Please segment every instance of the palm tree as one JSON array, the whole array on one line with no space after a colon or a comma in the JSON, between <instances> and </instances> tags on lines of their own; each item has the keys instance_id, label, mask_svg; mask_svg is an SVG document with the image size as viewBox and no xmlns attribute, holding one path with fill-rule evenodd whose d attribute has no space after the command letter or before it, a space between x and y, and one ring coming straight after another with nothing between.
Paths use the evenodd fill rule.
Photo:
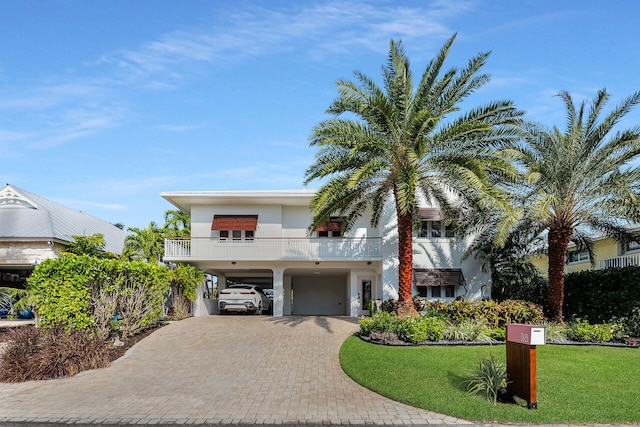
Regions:
<instances>
[{"instance_id":1,"label":"palm tree","mask_svg":"<svg viewBox=\"0 0 640 427\"><path fill-rule=\"evenodd\" d=\"M190 237L190 215L180 210L167 210L164 215L165 221L164 229L166 233L166 237Z\"/></svg>"},{"instance_id":2,"label":"palm tree","mask_svg":"<svg viewBox=\"0 0 640 427\"><path fill-rule=\"evenodd\" d=\"M135 227L129 227L128 230L131 234L127 235L124 245L123 256L130 260L137 260L152 263L156 263L160 261L164 253L164 242L163 229L159 228L156 223L152 221L146 228L142 229Z\"/></svg>"},{"instance_id":3,"label":"palm tree","mask_svg":"<svg viewBox=\"0 0 640 427\"><path fill-rule=\"evenodd\" d=\"M568 92L559 93L566 107L566 128L563 133L556 127L546 129L539 125L530 125L520 148L523 162L528 172L529 191L526 195L529 205L529 213L547 233L548 244L549 312L550 319L563 322L562 308L564 297L564 270L567 247L572 240L592 254L589 232L598 232L621 241L633 240L624 227L626 221L640 221L640 167L631 164L640 154L640 126L614 133L613 129L619 122L640 100L640 92L635 92L601 120L601 114L609 96L604 89L599 91L588 106L584 100L577 108Z\"/></svg>"},{"instance_id":4,"label":"palm tree","mask_svg":"<svg viewBox=\"0 0 640 427\"><path fill-rule=\"evenodd\" d=\"M370 78L360 72L354 73L357 82L338 80L338 95L326 112L337 116L320 123L313 128L310 144L320 148L313 165L307 169L305 183L328 177L312 200L313 228L327 221L331 215L343 215L345 231L370 207L373 211L371 225L377 226L385 204L394 202L399 240L399 269L398 286L400 306L410 310L412 295L413 256L412 249L412 233L417 211L417 202L421 198L436 204L445 212L453 212L455 207L449 196L453 193L459 206L473 202L482 206L500 206L509 210L508 199L492 184L495 178L512 178L515 173L513 166L498 150L518 134L515 127L520 125L522 113L514 108L510 101L498 101L472 109L449 120L449 116L459 111L463 100L490 80L488 75L479 73L490 53L482 53L472 58L463 69L442 70L450 48L455 38L455 33L429 63L415 89L409 63L400 41L391 41L387 65L383 67L384 91ZM339 118L344 113L350 113L347 118Z\"/></svg>"}]
</instances>

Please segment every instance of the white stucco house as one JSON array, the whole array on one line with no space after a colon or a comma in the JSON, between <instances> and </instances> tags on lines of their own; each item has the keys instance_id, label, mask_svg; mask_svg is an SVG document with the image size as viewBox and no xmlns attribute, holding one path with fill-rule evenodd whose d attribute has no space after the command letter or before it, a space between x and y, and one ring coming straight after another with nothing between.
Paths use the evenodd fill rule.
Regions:
<instances>
[{"instance_id":1,"label":"white stucco house","mask_svg":"<svg viewBox=\"0 0 640 427\"><path fill-rule=\"evenodd\" d=\"M67 246L74 241L73 236L86 236L94 234L103 234L105 239L105 251L121 254L127 232L105 221L82 212L76 211L13 185L7 184L0 191L0 287L22 287L36 265L48 258L58 258Z\"/></svg>"},{"instance_id":2,"label":"white stucco house","mask_svg":"<svg viewBox=\"0 0 640 427\"><path fill-rule=\"evenodd\" d=\"M367 301L397 298L398 267L398 244L395 213L390 209L376 229L371 227L369 218L365 216L347 233L341 234L341 219L337 217L310 233L311 215L310 202L315 192L310 190L285 191L205 191L165 192L160 195L177 208L191 214L191 239L166 239L164 261L191 264L218 278L218 288L224 288L229 282L257 284L274 290L273 315L337 315L358 316L366 313ZM442 215L438 209L426 206L420 210L423 228L414 235L414 294L435 299L452 300L458 297L477 299L490 296L490 277L471 256L463 262L460 258L471 241L458 239L445 229ZM206 315L216 312L215 300L206 298L207 293L203 286L194 305L193 315Z\"/></svg>"}]
</instances>

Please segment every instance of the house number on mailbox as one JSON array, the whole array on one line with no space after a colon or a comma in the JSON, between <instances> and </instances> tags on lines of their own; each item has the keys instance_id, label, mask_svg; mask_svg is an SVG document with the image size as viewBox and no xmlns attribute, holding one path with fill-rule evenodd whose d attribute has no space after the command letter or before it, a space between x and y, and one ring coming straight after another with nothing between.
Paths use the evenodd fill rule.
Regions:
<instances>
[{"instance_id":1,"label":"house number on mailbox","mask_svg":"<svg viewBox=\"0 0 640 427\"><path fill-rule=\"evenodd\" d=\"M524 333L521 333L521 342L526 343L530 342L529 341L529 337L528 334Z\"/></svg>"}]
</instances>

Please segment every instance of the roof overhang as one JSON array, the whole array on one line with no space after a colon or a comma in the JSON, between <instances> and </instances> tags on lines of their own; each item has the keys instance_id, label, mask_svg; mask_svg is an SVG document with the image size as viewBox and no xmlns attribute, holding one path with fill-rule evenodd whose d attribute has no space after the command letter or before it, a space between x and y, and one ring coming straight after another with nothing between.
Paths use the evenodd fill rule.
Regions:
<instances>
[{"instance_id":1,"label":"roof overhang","mask_svg":"<svg viewBox=\"0 0 640 427\"><path fill-rule=\"evenodd\" d=\"M159 195L182 211L190 213L193 205L232 205L236 206L251 205L271 205L278 204L288 206L309 206L312 199L317 190L265 190L263 191L198 191L176 192L163 192Z\"/></svg>"}]
</instances>

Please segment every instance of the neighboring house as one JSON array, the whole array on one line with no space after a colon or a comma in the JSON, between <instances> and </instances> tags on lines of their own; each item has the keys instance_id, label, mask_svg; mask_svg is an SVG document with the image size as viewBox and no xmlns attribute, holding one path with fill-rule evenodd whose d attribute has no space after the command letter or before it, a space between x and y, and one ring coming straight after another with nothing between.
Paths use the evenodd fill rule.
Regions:
<instances>
[{"instance_id":1,"label":"neighboring house","mask_svg":"<svg viewBox=\"0 0 640 427\"><path fill-rule=\"evenodd\" d=\"M565 273L576 272L593 269L601 269L632 266L640 266L640 244L634 241L626 244L622 244L610 237L600 236L593 239L594 246L593 247L595 262L592 266L590 261L588 251L578 250L575 244L571 243L568 248L565 267ZM544 255L532 257L532 262L542 274L546 275L548 268L548 258ZM628 227L632 233L640 233L640 226L635 225Z\"/></svg>"},{"instance_id":2,"label":"neighboring house","mask_svg":"<svg viewBox=\"0 0 640 427\"><path fill-rule=\"evenodd\" d=\"M398 265L398 243L395 212L388 210L377 228L370 227L370 218L365 214L348 233L342 233L342 218L336 217L314 230L308 231L313 217L309 206L315 192L308 190L289 191L235 191L165 192L161 196L191 216L191 239L166 239L164 261L169 262L185 262L195 265L218 279L218 288L224 288L228 282L257 284L274 291L274 315L342 315L357 316L367 313L368 300L380 301L397 297ZM446 227L439 209L426 207L420 210L423 229L414 236L414 294L434 299L452 300L458 297L477 299L490 296L490 277L471 256L462 263L461 258L470 241L457 239ZM215 312L215 301L202 297L211 293L206 289L200 289L194 308L194 315L205 315Z\"/></svg>"},{"instance_id":3,"label":"neighboring house","mask_svg":"<svg viewBox=\"0 0 640 427\"><path fill-rule=\"evenodd\" d=\"M0 287L20 287L25 285L25 281L35 266L47 258L57 258L73 240L72 235L87 236L94 234L103 234L105 239L105 251L121 254L123 248L126 232L107 222L84 213L76 211L29 192L23 189L7 184L0 192Z\"/></svg>"}]
</instances>

